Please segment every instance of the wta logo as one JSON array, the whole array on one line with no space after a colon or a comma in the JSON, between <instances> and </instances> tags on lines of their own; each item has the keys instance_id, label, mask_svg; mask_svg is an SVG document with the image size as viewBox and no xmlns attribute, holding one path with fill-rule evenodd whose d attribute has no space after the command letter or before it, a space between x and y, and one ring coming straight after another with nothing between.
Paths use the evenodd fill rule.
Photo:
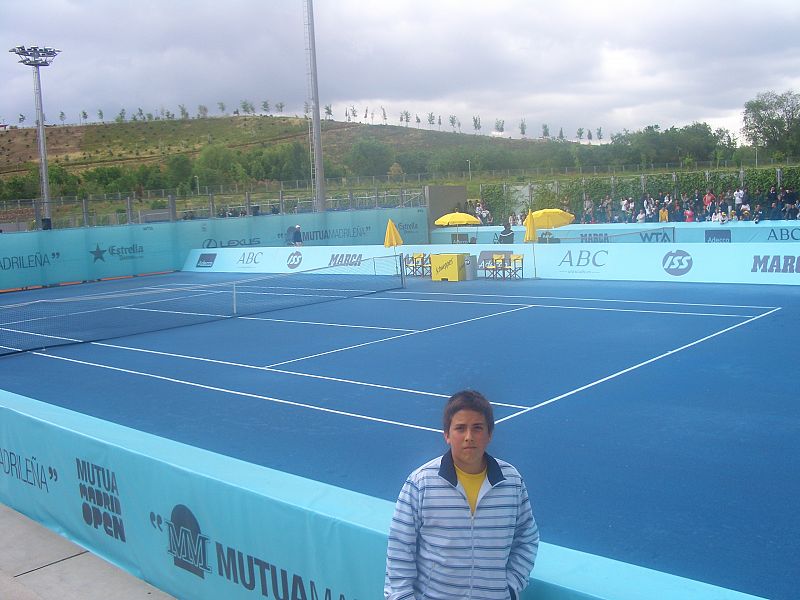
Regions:
<instances>
[{"instance_id":1,"label":"wta logo","mask_svg":"<svg viewBox=\"0 0 800 600\"><path fill-rule=\"evenodd\" d=\"M680 276L684 275L690 271L693 265L692 257L685 251L681 250L677 250L672 252L667 253L662 260L662 266L667 274L674 276Z\"/></svg>"},{"instance_id":2,"label":"wta logo","mask_svg":"<svg viewBox=\"0 0 800 600\"><path fill-rule=\"evenodd\" d=\"M287 263L287 267L290 269L295 269L301 264L302 260L302 255L300 251L295 251L288 256Z\"/></svg>"}]
</instances>

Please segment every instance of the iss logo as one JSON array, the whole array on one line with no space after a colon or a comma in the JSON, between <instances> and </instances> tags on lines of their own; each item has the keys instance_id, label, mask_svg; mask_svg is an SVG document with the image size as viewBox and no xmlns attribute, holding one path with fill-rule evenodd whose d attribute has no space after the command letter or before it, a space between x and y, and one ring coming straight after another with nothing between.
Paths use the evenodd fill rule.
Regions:
<instances>
[{"instance_id":1,"label":"iss logo","mask_svg":"<svg viewBox=\"0 0 800 600\"><path fill-rule=\"evenodd\" d=\"M217 254L215 253L201 253L199 257L197 262L196 267L201 267L208 268L213 267Z\"/></svg>"},{"instance_id":2,"label":"iss logo","mask_svg":"<svg viewBox=\"0 0 800 600\"><path fill-rule=\"evenodd\" d=\"M667 273L674 276L680 276L684 275L690 271L693 265L692 257L685 251L681 250L677 250L672 252L667 253L662 260L662 266Z\"/></svg>"},{"instance_id":3,"label":"iss logo","mask_svg":"<svg viewBox=\"0 0 800 600\"><path fill-rule=\"evenodd\" d=\"M289 255L287 261L287 265L289 269L294 269L301 265L302 259L302 255L300 251L295 251Z\"/></svg>"}]
</instances>

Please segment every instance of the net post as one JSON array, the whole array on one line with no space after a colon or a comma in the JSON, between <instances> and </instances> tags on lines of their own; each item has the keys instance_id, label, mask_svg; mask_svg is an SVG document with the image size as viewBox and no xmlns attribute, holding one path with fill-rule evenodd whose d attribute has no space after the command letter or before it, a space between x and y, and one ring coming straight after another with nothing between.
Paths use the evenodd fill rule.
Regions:
<instances>
[{"instance_id":1,"label":"net post","mask_svg":"<svg viewBox=\"0 0 800 600\"><path fill-rule=\"evenodd\" d=\"M232 313L235 317L237 314L237 303L236 288L236 284L234 281L233 285L232 302Z\"/></svg>"}]
</instances>

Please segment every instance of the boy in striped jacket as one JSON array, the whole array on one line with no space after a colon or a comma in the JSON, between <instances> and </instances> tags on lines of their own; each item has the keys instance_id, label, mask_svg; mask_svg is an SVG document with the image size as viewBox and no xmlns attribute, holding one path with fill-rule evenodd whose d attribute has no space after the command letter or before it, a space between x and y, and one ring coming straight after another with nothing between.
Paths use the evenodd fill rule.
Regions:
<instances>
[{"instance_id":1,"label":"boy in striped jacket","mask_svg":"<svg viewBox=\"0 0 800 600\"><path fill-rule=\"evenodd\" d=\"M467 390L456 393L448 400L443 417L444 438L450 449L446 454L419 467L408 477L397 500L389 535L384 597L388 600L517 600L528 582L538 549L539 534L522 477L511 464L492 457L485 452L493 434L494 420L491 404L478 392Z\"/></svg>"}]
</instances>

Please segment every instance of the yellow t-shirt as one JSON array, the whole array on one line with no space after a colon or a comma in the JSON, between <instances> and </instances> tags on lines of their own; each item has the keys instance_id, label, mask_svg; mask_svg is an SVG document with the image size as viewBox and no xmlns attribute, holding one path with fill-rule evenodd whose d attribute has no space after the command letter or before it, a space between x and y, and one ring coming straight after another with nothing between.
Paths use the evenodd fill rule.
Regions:
<instances>
[{"instance_id":1,"label":"yellow t-shirt","mask_svg":"<svg viewBox=\"0 0 800 600\"><path fill-rule=\"evenodd\" d=\"M471 508L471 511L474 515L479 492L483 482L486 477L487 471L485 468L482 472L475 474L467 473L456 467L457 478L464 488L466 493L468 502Z\"/></svg>"}]
</instances>

